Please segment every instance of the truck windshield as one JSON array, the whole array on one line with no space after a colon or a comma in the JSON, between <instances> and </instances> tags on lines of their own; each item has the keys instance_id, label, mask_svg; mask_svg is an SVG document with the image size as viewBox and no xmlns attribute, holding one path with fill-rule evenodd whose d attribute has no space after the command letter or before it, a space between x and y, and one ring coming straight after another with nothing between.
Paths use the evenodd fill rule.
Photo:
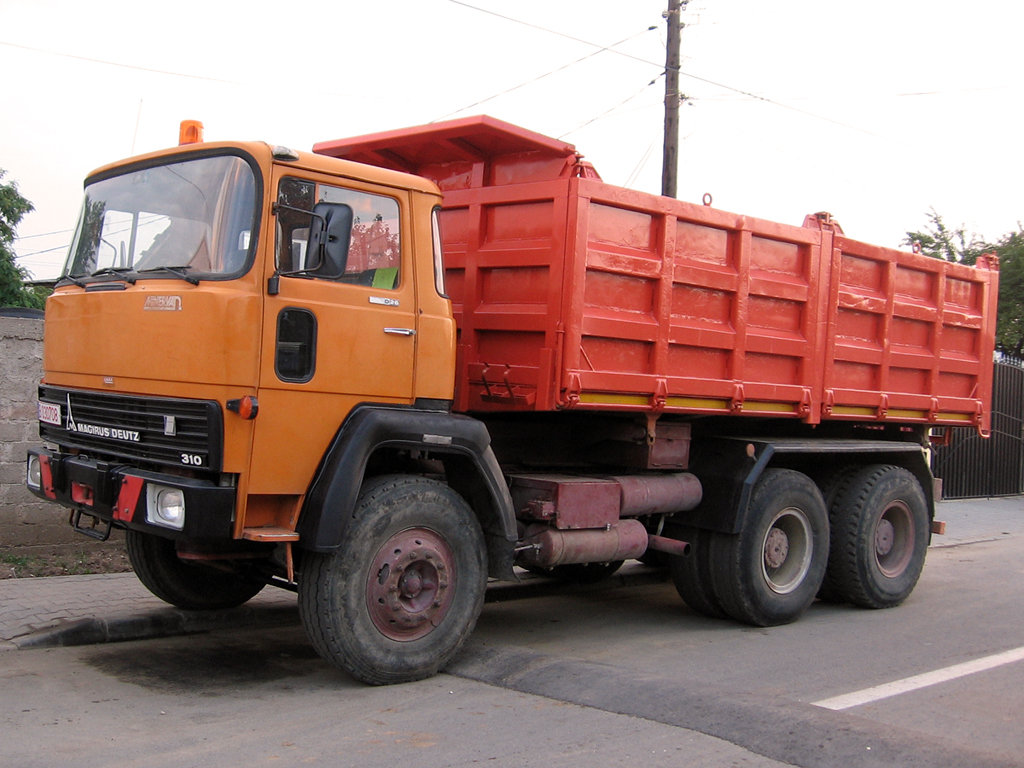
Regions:
<instances>
[{"instance_id":1,"label":"truck windshield","mask_svg":"<svg viewBox=\"0 0 1024 768\"><path fill-rule=\"evenodd\" d=\"M81 215L63 275L77 279L114 275L133 281L142 277L184 278L190 280L235 277L251 265L256 217L256 181L250 165L239 156L208 156L134 170L87 184Z\"/></svg>"}]
</instances>

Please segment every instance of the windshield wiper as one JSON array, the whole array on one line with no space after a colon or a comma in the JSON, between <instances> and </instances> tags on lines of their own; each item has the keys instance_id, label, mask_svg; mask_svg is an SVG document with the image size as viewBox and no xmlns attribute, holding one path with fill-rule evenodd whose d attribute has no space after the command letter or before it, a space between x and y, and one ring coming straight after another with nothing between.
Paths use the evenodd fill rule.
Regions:
<instances>
[{"instance_id":1,"label":"windshield wiper","mask_svg":"<svg viewBox=\"0 0 1024 768\"><path fill-rule=\"evenodd\" d=\"M83 279L73 276L69 273L63 275L58 278L58 283L65 281L70 282L79 287L84 288L88 285Z\"/></svg>"},{"instance_id":2,"label":"windshield wiper","mask_svg":"<svg viewBox=\"0 0 1024 768\"><path fill-rule=\"evenodd\" d=\"M131 284L135 284L137 278L127 276L135 270L131 267L116 267L110 266L94 271L89 277L94 277L106 275L113 275Z\"/></svg>"},{"instance_id":3,"label":"windshield wiper","mask_svg":"<svg viewBox=\"0 0 1024 768\"><path fill-rule=\"evenodd\" d=\"M177 277L193 285L199 285L199 279L185 273L192 268L186 264L181 266L161 266L138 270L138 274L156 272L165 272Z\"/></svg>"}]
</instances>

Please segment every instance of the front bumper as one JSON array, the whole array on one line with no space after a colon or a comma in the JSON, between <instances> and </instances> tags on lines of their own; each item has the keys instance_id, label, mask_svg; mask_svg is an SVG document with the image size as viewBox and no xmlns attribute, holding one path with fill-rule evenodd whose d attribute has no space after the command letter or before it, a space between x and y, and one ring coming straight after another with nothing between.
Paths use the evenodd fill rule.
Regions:
<instances>
[{"instance_id":1,"label":"front bumper","mask_svg":"<svg viewBox=\"0 0 1024 768\"><path fill-rule=\"evenodd\" d=\"M223 540L232 538L236 493L236 488L220 486L209 480L141 470L130 466L42 448L28 450L26 484L32 494L119 527L144 531L168 538L190 540ZM180 526L161 520L155 509L159 490L180 490L183 501L184 513ZM38 461L38 471L33 463Z\"/></svg>"}]
</instances>

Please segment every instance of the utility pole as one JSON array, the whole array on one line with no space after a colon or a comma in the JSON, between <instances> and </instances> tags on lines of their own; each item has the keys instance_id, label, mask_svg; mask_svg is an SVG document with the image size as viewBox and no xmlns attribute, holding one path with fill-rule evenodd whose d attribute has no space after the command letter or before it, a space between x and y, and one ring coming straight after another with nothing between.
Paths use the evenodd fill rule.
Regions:
<instances>
[{"instance_id":1,"label":"utility pole","mask_svg":"<svg viewBox=\"0 0 1024 768\"><path fill-rule=\"evenodd\" d=\"M679 90L681 9L689 0L669 0L666 14L667 32L664 133L663 154L662 195L670 197L676 197L678 156L679 108L682 99Z\"/></svg>"}]
</instances>

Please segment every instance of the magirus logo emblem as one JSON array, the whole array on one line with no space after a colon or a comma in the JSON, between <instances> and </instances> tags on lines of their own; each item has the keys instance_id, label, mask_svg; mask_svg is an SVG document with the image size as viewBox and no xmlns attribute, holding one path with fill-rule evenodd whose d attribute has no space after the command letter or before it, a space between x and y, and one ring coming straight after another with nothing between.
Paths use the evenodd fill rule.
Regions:
<instances>
[{"instance_id":1,"label":"magirus logo emblem","mask_svg":"<svg viewBox=\"0 0 1024 768\"><path fill-rule=\"evenodd\" d=\"M139 431L120 428L77 421L73 413L70 394L68 394L66 400L67 412L65 428L69 433L73 433L126 442L140 442L141 436Z\"/></svg>"},{"instance_id":2,"label":"magirus logo emblem","mask_svg":"<svg viewBox=\"0 0 1024 768\"><path fill-rule=\"evenodd\" d=\"M151 295L146 298L143 308L146 311L180 311L182 308L182 303L181 296L175 295Z\"/></svg>"}]
</instances>

